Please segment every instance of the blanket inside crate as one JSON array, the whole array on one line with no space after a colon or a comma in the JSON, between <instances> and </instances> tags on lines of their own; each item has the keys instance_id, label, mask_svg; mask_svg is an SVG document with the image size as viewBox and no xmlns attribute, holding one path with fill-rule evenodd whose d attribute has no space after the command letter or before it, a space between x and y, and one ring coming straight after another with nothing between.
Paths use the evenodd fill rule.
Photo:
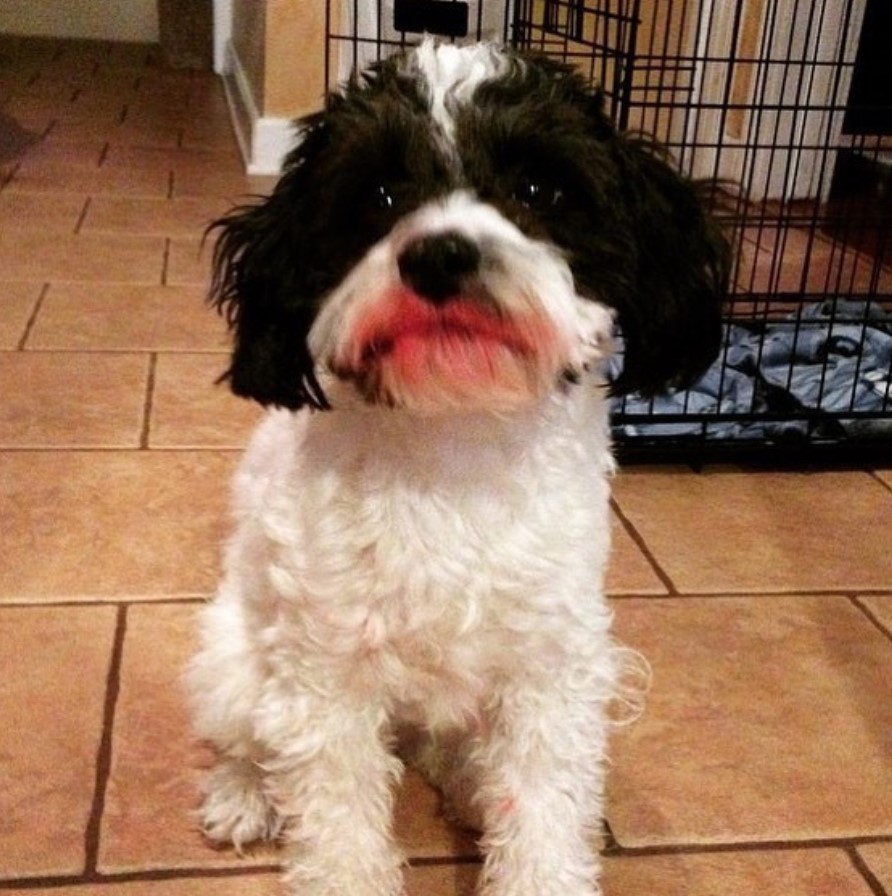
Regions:
<instances>
[{"instance_id":1,"label":"blanket inside crate","mask_svg":"<svg viewBox=\"0 0 892 896\"><path fill-rule=\"evenodd\" d=\"M722 350L714 363L691 389L668 392L653 399L632 395L616 400L614 407L614 433L617 438L705 436L710 439L783 440L802 438L892 437L892 316L874 302L839 300L808 304L786 319L765 322L736 321L726 325ZM610 373L614 377L622 368L622 336Z\"/></svg>"}]
</instances>

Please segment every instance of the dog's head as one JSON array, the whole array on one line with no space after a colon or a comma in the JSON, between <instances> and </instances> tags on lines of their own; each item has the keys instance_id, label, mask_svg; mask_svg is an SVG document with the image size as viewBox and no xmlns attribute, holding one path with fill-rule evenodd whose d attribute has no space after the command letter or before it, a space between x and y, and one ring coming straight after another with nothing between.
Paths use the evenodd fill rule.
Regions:
<instances>
[{"instance_id":1,"label":"dog's head","mask_svg":"<svg viewBox=\"0 0 892 896\"><path fill-rule=\"evenodd\" d=\"M214 225L222 230L215 252L214 298L235 330L235 348L228 376L235 393L287 408L327 408L346 389L370 402L427 412L456 408L509 410L574 381L607 353L615 317L625 338L624 368L614 390L651 392L691 382L713 358L720 340L719 303L728 278L728 245L702 209L694 185L674 171L654 145L618 134L581 78L561 65L486 44L462 48L425 41L420 47L386 61L330 99L325 111L307 121L272 195L258 204L238 208Z\"/></svg>"}]
</instances>

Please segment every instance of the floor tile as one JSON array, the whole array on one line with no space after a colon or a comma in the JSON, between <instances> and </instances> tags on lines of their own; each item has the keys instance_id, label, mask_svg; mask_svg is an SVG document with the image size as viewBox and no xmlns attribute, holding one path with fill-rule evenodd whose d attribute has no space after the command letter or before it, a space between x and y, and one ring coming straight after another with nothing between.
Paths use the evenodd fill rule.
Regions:
<instances>
[{"instance_id":1,"label":"floor tile","mask_svg":"<svg viewBox=\"0 0 892 896\"><path fill-rule=\"evenodd\" d=\"M90 73L95 72L96 66L107 59L110 47L109 42L102 40L82 39L74 39L57 42L57 52L44 70L71 73L83 71Z\"/></svg>"},{"instance_id":2,"label":"floor tile","mask_svg":"<svg viewBox=\"0 0 892 896\"><path fill-rule=\"evenodd\" d=\"M229 354L183 355L164 354L159 356L156 366L148 444L153 448L188 447L218 447L243 448L252 430L261 417L262 410L256 403L233 396L226 383L215 383L228 367Z\"/></svg>"},{"instance_id":3,"label":"floor tile","mask_svg":"<svg viewBox=\"0 0 892 896\"><path fill-rule=\"evenodd\" d=\"M159 168L136 168L132 169L104 166L97 166L77 160L70 162L43 160L33 161L26 157L5 189L16 192L34 192L60 194L70 193L81 194L112 194L132 196L167 197L170 187L170 171Z\"/></svg>"},{"instance_id":4,"label":"floor tile","mask_svg":"<svg viewBox=\"0 0 892 896\"><path fill-rule=\"evenodd\" d=\"M162 73L163 69L158 68L160 61L160 48L158 44L153 42L128 41L110 43L107 57L103 64L113 70L119 70L122 66L138 68L144 71L149 75L155 72Z\"/></svg>"},{"instance_id":5,"label":"floor tile","mask_svg":"<svg viewBox=\"0 0 892 896\"><path fill-rule=\"evenodd\" d=\"M211 149L230 149L235 139L232 127L228 120L219 118L211 119L196 119L187 123L183 130L182 141L182 146L186 148Z\"/></svg>"},{"instance_id":6,"label":"floor tile","mask_svg":"<svg viewBox=\"0 0 892 896\"><path fill-rule=\"evenodd\" d=\"M620 858L606 859L604 879L605 891L610 896L638 896L657 893L661 896L730 896L734 894L757 894L761 896L871 896L871 891L843 851L827 849L789 850Z\"/></svg>"},{"instance_id":7,"label":"floor tile","mask_svg":"<svg viewBox=\"0 0 892 896\"><path fill-rule=\"evenodd\" d=\"M405 872L406 888L406 896L474 896L481 866L476 863L461 863L459 864L440 864L417 867L409 869Z\"/></svg>"},{"instance_id":8,"label":"floor tile","mask_svg":"<svg viewBox=\"0 0 892 896\"><path fill-rule=\"evenodd\" d=\"M19 226L23 222L32 227L73 234L87 202L87 195L75 193L67 194L57 194L23 193L4 190L0 195L0 228L9 229Z\"/></svg>"},{"instance_id":9,"label":"floor tile","mask_svg":"<svg viewBox=\"0 0 892 896\"><path fill-rule=\"evenodd\" d=\"M877 291L876 275L880 278L880 291L886 292L892 284L892 276L888 271L876 270L875 260L850 248L843 249L829 239L814 238L804 231L776 228L762 231L759 236L762 250L755 254L741 273L740 282L745 289L757 292L768 291L792 294L834 292L841 294L852 292L858 294ZM779 263L774 253L775 245L781 243L782 259Z\"/></svg>"},{"instance_id":10,"label":"floor tile","mask_svg":"<svg viewBox=\"0 0 892 896\"><path fill-rule=\"evenodd\" d=\"M774 473L756 471L710 470L703 473L642 469L622 472L614 485L618 504L676 586L684 593L796 591L846 589L883 589L892 581L892 560L886 529L877 523L892 513L892 493L868 475L860 472Z\"/></svg>"},{"instance_id":11,"label":"floor tile","mask_svg":"<svg viewBox=\"0 0 892 896\"><path fill-rule=\"evenodd\" d=\"M13 282L0 281L0 350L16 349L25 335L27 325L33 313L43 288L41 283Z\"/></svg>"},{"instance_id":12,"label":"floor tile","mask_svg":"<svg viewBox=\"0 0 892 896\"><path fill-rule=\"evenodd\" d=\"M99 127L108 126L119 121L124 110L121 106L97 108L89 108L74 102L75 90L72 86L62 90L59 95L54 97L21 95L13 97L4 109L13 117L46 116L56 121L72 121Z\"/></svg>"},{"instance_id":13,"label":"floor tile","mask_svg":"<svg viewBox=\"0 0 892 896\"><path fill-rule=\"evenodd\" d=\"M20 69L10 68L6 57L2 48L0 48L0 95L6 101L27 91L32 82L39 77L39 71L30 70L25 68Z\"/></svg>"},{"instance_id":14,"label":"floor tile","mask_svg":"<svg viewBox=\"0 0 892 896\"><path fill-rule=\"evenodd\" d=\"M231 175L239 174L245 176L243 164L236 152L219 152L209 149L176 147L172 148L129 146L119 144L110 146L104 158L103 164L109 167L124 168L161 168L182 173L218 171ZM158 102L168 104L172 101L166 97L160 97ZM185 106L187 101L177 100L175 104Z\"/></svg>"},{"instance_id":15,"label":"floor tile","mask_svg":"<svg viewBox=\"0 0 892 896\"><path fill-rule=\"evenodd\" d=\"M211 761L210 752L192 739L181 678L194 645L196 607L190 605L146 605L129 607L114 732L113 761L106 797L100 844L99 867L102 872L140 871L161 868L253 866L277 861L273 848L257 848L241 859L231 850L212 849L201 836L195 817L202 771Z\"/></svg>"},{"instance_id":16,"label":"floor tile","mask_svg":"<svg viewBox=\"0 0 892 896\"><path fill-rule=\"evenodd\" d=\"M55 127L51 132L28 148L26 156L29 161L45 160L48 162L73 160L99 167L106 151L107 143L105 139L95 133L76 140L67 140L61 135L57 134ZM58 194L59 202L64 202L67 194Z\"/></svg>"},{"instance_id":17,"label":"floor tile","mask_svg":"<svg viewBox=\"0 0 892 896\"><path fill-rule=\"evenodd\" d=\"M193 89L193 82L192 73L179 70L157 68L151 71L143 69L130 68L126 69L136 80L135 90L139 98L157 98L173 104L187 104ZM218 85L216 76L211 75L212 83L217 89L223 89Z\"/></svg>"},{"instance_id":18,"label":"floor tile","mask_svg":"<svg viewBox=\"0 0 892 896\"><path fill-rule=\"evenodd\" d=\"M441 799L439 794L416 770L409 768L405 773L398 795L394 811L394 831L401 848L410 859L421 859L474 858L479 856L475 833L454 825L446 820L441 811Z\"/></svg>"},{"instance_id":19,"label":"floor tile","mask_svg":"<svg viewBox=\"0 0 892 896\"><path fill-rule=\"evenodd\" d=\"M229 876L210 875L169 879L163 878L110 883L106 882L86 883L80 885L43 888L12 889L4 891L7 896L84 896L285 896L278 874L270 872L264 874L252 873Z\"/></svg>"},{"instance_id":20,"label":"floor tile","mask_svg":"<svg viewBox=\"0 0 892 896\"><path fill-rule=\"evenodd\" d=\"M108 68L94 65L94 68L81 70L43 68L33 83L29 86L38 93L44 95L53 95L53 91L57 92L61 89L70 88L74 93L76 102L91 98L97 93L108 93L118 96L125 96L136 90L137 75L125 69L115 69L113 78Z\"/></svg>"},{"instance_id":21,"label":"floor tile","mask_svg":"<svg viewBox=\"0 0 892 896\"><path fill-rule=\"evenodd\" d=\"M112 234L68 236L36 229L0 230L0 266L6 278L13 280L116 282L159 284L161 280L165 248L165 241L159 237Z\"/></svg>"},{"instance_id":22,"label":"floor tile","mask_svg":"<svg viewBox=\"0 0 892 896\"><path fill-rule=\"evenodd\" d=\"M30 142L38 140L43 137L55 127L55 120L47 112L19 112L14 116L4 112L2 119L5 129L11 128Z\"/></svg>"},{"instance_id":23,"label":"floor tile","mask_svg":"<svg viewBox=\"0 0 892 896\"><path fill-rule=\"evenodd\" d=\"M116 124L125 118L129 106L137 95L133 83L107 84L101 87L94 84L95 78L89 81L83 81L78 87L72 102L73 109L72 116L78 118L86 118L91 116L100 121L109 119Z\"/></svg>"},{"instance_id":24,"label":"floor tile","mask_svg":"<svg viewBox=\"0 0 892 896\"><path fill-rule=\"evenodd\" d=\"M29 894L48 896L107 896L110 890L116 896L284 896L285 892L278 873L270 871L262 874L249 872L235 875L200 875L178 879L154 879L116 883L112 886L105 882L66 887L15 889L5 891L11 896L25 896ZM405 869L406 896L473 896L480 865L461 863L418 867ZM803 891L802 896L813 896ZM790 896L801 896L796 892Z\"/></svg>"},{"instance_id":25,"label":"floor tile","mask_svg":"<svg viewBox=\"0 0 892 896\"><path fill-rule=\"evenodd\" d=\"M227 347L229 341L225 325L219 315L207 305L202 287L135 286L119 284L54 283L48 289L26 344L27 349L79 349L113 351L219 351Z\"/></svg>"},{"instance_id":26,"label":"floor tile","mask_svg":"<svg viewBox=\"0 0 892 896\"><path fill-rule=\"evenodd\" d=\"M170 242L166 271L166 284L171 285L199 285L208 290L210 284L212 249L210 243L202 245L202 241L198 239L175 237Z\"/></svg>"},{"instance_id":27,"label":"floor tile","mask_svg":"<svg viewBox=\"0 0 892 896\"><path fill-rule=\"evenodd\" d=\"M219 548L227 532L229 483L238 455L234 452L149 452L96 451L22 452L0 453L0 557L0 599L18 599L37 602L49 598L93 599L132 596L205 595L213 588L218 572Z\"/></svg>"},{"instance_id":28,"label":"floor tile","mask_svg":"<svg viewBox=\"0 0 892 896\"><path fill-rule=\"evenodd\" d=\"M142 122L137 123L127 122L106 124L100 127L95 124L70 120L55 123L47 139L68 141L91 139L100 139L105 143L174 148L180 144L182 129L170 126L148 125Z\"/></svg>"},{"instance_id":29,"label":"floor tile","mask_svg":"<svg viewBox=\"0 0 892 896\"><path fill-rule=\"evenodd\" d=\"M114 608L6 608L0 608L0 716L0 771L3 811L0 820L0 876L24 876L81 873L85 859L85 836L93 802L96 759L101 736L106 686L116 621Z\"/></svg>"},{"instance_id":30,"label":"floor tile","mask_svg":"<svg viewBox=\"0 0 892 896\"><path fill-rule=\"evenodd\" d=\"M887 893L892 892L892 843L887 842L859 846L858 852L869 868L872 874L876 877Z\"/></svg>"},{"instance_id":31,"label":"floor tile","mask_svg":"<svg viewBox=\"0 0 892 896\"><path fill-rule=\"evenodd\" d=\"M222 119L228 120L230 112L222 85L219 80L215 79L213 81L196 83L190 87L189 98L189 108L195 113L197 118L218 120Z\"/></svg>"},{"instance_id":32,"label":"floor tile","mask_svg":"<svg viewBox=\"0 0 892 896\"><path fill-rule=\"evenodd\" d=\"M6 165L21 159L32 148L41 143L42 135L48 128L49 122L44 119L36 126L30 116L13 115L8 112L7 103L3 100L3 107L0 113L0 133L2 137L0 144L0 161ZM5 96L6 92L2 85L2 73L0 73L0 96ZM10 169L4 168L5 173Z\"/></svg>"},{"instance_id":33,"label":"floor tile","mask_svg":"<svg viewBox=\"0 0 892 896\"><path fill-rule=\"evenodd\" d=\"M205 119L198 119L195 110L190 109L186 103L178 102L170 102L169 99L148 95L139 98L127 108L127 122L148 127L156 126L163 127L173 126L182 128L191 127L196 120L206 121L211 125L220 125L224 126L228 124L228 118L221 115Z\"/></svg>"},{"instance_id":34,"label":"floor tile","mask_svg":"<svg viewBox=\"0 0 892 896\"><path fill-rule=\"evenodd\" d=\"M121 233L200 237L211 222L226 212L232 204L228 200L215 197L162 199L97 196L92 199L81 229L86 233L100 231Z\"/></svg>"},{"instance_id":35,"label":"floor tile","mask_svg":"<svg viewBox=\"0 0 892 896\"><path fill-rule=\"evenodd\" d=\"M234 170L228 171L202 166L188 165L174 171L172 193L173 197L199 197L203 196L226 197L236 204L242 204L249 201L253 193L251 180L245 174L243 170Z\"/></svg>"},{"instance_id":36,"label":"floor tile","mask_svg":"<svg viewBox=\"0 0 892 896\"><path fill-rule=\"evenodd\" d=\"M0 448L29 448L138 447L143 426L149 365L147 357L139 355L80 353L0 352L0 393L5 397L0 409Z\"/></svg>"},{"instance_id":37,"label":"floor tile","mask_svg":"<svg viewBox=\"0 0 892 896\"><path fill-rule=\"evenodd\" d=\"M653 668L653 685L642 719L618 731L614 740L608 818L622 846L800 840L892 834L892 643L847 598L777 596L768 598L707 598L630 600L617 602L617 635L648 658Z\"/></svg>"}]
</instances>

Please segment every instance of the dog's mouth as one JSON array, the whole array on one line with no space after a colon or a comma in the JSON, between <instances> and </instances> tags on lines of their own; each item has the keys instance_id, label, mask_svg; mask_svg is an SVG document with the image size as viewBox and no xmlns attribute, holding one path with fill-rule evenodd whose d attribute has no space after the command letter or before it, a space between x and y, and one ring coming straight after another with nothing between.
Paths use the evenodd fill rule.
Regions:
<instances>
[{"instance_id":1,"label":"dog's mouth","mask_svg":"<svg viewBox=\"0 0 892 896\"><path fill-rule=\"evenodd\" d=\"M338 376L356 382L364 396L371 401L428 410L456 407L508 409L528 401L553 383L558 341L552 324L538 315L508 315L474 297L459 296L435 304L403 288L366 311L333 367Z\"/></svg>"},{"instance_id":2,"label":"dog's mouth","mask_svg":"<svg viewBox=\"0 0 892 896\"><path fill-rule=\"evenodd\" d=\"M360 368L379 362L395 355L410 367L432 361L431 352L445 361L454 353L459 361L469 352L507 351L522 356L534 354L535 346L528 328L485 307L475 300L458 296L436 306L409 292L367 320L358 339Z\"/></svg>"}]
</instances>

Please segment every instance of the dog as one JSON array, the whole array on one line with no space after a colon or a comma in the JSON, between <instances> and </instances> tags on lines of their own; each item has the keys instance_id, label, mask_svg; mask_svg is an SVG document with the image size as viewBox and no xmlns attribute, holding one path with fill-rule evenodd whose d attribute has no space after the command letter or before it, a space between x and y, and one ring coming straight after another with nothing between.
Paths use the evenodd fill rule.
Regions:
<instances>
[{"instance_id":1,"label":"dog","mask_svg":"<svg viewBox=\"0 0 892 896\"><path fill-rule=\"evenodd\" d=\"M350 82L327 100L325 111L307 119L271 196L234 209L217 223L212 298L235 332L231 364L225 376L234 392L268 407L234 479L235 532L225 551L223 581L200 619L201 645L187 672L196 733L217 748L200 813L206 837L238 847L265 837L286 843L285 885L297 896L396 896L403 893L402 858L390 827L394 790L408 758L440 789L451 814L481 833L480 893L486 896L592 896L599 893L599 857L591 842L601 820L611 702L635 674L634 654L614 641L602 583L609 550L609 485L614 467L607 424L611 394L648 393L692 382L718 351L729 244L703 207L698 186L676 172L656 143L617 132L605 114L603 96L563 64L487 43L462 47L426 39ZM604 373L617 329L622 332L623 372L610 384Z\"/></svg>"}]
</instances>

